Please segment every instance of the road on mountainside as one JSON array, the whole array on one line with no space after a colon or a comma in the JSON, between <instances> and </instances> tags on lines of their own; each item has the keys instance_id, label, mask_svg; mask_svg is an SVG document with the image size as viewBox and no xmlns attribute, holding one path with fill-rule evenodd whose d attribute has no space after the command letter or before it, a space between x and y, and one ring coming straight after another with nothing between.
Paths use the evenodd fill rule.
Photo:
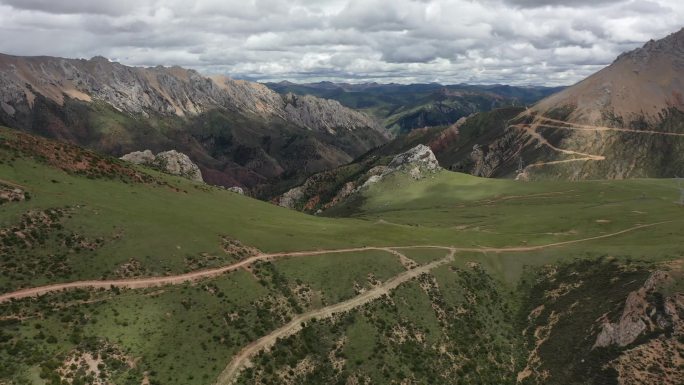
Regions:
<instances>
[{"instance_id":1,"label":"road on mountainside","mask_svg":"<svg viewBox=\"0 0 684 385\"><path fill-rule=\"evenodd\" d=\"M605 156L601 155L585 153L559 148L551 144L541 133L537 132L538 127L580 131L591 131L598 132L605 131L626 132L642 134L684 137L684 133L680 133L646 130L587 125L567 122L538 115L531 114L529 109L519 116L531 116L536 120L530 124L516 124L507 126L510 128L517 128L523 130L543 145L548 147L555 151L570 155L576 155L580 157L576 158L544 162L540 161L526 166L525 171L529 168L557 164L582 161L598 161L605 160Z\"/></svg>"},{"instance_id":2,"label":"road on mountainside","mask_svg":"<svg viewBox=\"0 0 684 385\"><path fill-rule=\"evenodd\" d=\"M644 134L669 136L684 137L684 133L666 132L662 131L633 129L588 125L566 122L541 116L535 116L536 119L558 124L556 125L543 124L539 123L539 126L553 128L584 131L609 131L626 132Z\"/></svg>"},{"instance_id":3,"label":"road on mountainside","mask_svg":"<svg viewBox=\"0 0 684 385\"><path fill-rule=\"evenodd\" d=\"M406 271L401 273L382 284L371 289L349 300L298 315L285 325L277 329L244 347L231 361L217 379L216 384L223 385L232 383L243 368L248 365L251 358L262 350L269 348L276 344L279 339L292 335L302 329L302 324L315 318L329 318L335 314L351 310L386 295L401 284L428 272L437 267L453 261L455 250L448 248L450 250L447 256L441 259Z\"/></svg>"},{"instance_id":4,"label":"road on mountainside","mask_svg":"<svg viewBox=\"0 0 684 385\"><path fill-rule=\"evenodd\" d=\"M263 254L256 255L230 265L171 276L154 277L112 280L98 280L76 281L22 289L8 293L0 294L0 303L15 299L37 296L53 292L70 289L102 288L109 289L114 287L136 289L155 287L165 285L175 285L213 277L242 268L259 261L264 261L286 257L311 256L327 254L356 252L374 250L380 250L393 253L392 249L421 248L435 248L460 252L515 252L534 251L547 248L607 238L644 228L671 222L670 221L639 225L613 233L586 238L535 246L529 246L494 248L490 247L467 248L451 247L435 245L429 245L374 247L364 247L323 250L290 252Z\"/></svg>"}]
</instances>

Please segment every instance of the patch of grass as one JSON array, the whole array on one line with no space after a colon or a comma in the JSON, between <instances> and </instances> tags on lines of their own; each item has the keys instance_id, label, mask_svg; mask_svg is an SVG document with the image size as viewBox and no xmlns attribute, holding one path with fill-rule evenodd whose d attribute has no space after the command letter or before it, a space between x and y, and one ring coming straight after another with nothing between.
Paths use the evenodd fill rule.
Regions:
<instances>
[{"instance_id":1,"label":"patch of grass","mask_svg":"<svg viewBox=\"0 0 684 385\"><path fill-rule=\"evenodd\" d=\"M442 258L446 256L450 252L444 249L422 248L402 248L396 250L417 263L422 265Z\"/></svg>"},{"instance_id":2,"label":"patch of grass","mask_svg":"<svg viewBox=\"0 0 684 385\"><path fill-rule=\"evenodd\" d=\"M369 289L373 283L382 282L398 274L404 270L397 257L388 252L371 250L360 252L328 254L322 255L291 258L274 262L275 268L290 282L300 283L308 286L316 292L321 292L323 297L323 304L333 304L350 298L357 294L355 290L355 285L361 289Z\"/></svg>"}]
</instances>

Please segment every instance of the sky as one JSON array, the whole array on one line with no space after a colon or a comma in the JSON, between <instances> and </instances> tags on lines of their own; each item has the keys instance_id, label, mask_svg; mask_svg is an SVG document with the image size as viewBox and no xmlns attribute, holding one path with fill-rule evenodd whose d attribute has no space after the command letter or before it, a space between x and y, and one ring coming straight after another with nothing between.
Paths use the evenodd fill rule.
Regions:
<instances>
[{"instance_id":1,"label":"sky","mask_svg":"<svg viewBox=\"0 0 684 385\"><path fill-rule=\"evenodd\" d=\"M612 62L619 53L642 46L647 40L661 38L684 27L684 0L278 0L0 0L0 52L15 55L44 55L74 58L88 58L99 55L124 64L137 66L176 65L195 69L206 74L220 74L260 81L288 80L297 82L330 81L398 83L434 82L449 84L567 85L578 81Z\"/></svg>"}]
</instances>

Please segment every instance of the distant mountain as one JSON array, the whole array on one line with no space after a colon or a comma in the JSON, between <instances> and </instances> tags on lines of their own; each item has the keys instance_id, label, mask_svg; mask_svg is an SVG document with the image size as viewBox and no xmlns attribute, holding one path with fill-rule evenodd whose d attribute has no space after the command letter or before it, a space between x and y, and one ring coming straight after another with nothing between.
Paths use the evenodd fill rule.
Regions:
<instances>
[{"instance_id":1,"label":"distant mountain","mask_svg":"<svg viewBox=\"0 0 684 385\"><path fill-rule=\"evenodd\" d=\"M684 42L684 29L661 40L648 42L643 47L621 55L609 66L575 85L544 99L535 105L516 114L512 111L484 113L468 120L461 131L470 126L463 135L450 135L450 142L435 152L444 166L481 176L494 177L514 177L522 179L616 179L642 177L671 177L684 174ZM472 132L481 132L481 137L472 137Z\"/></svg>"},{"instance_id":2,"label":"distant mountain","mask_svg":"<svg viewBox=\"0 0 684 385\"><path fill-rule=\"evenodd\" d=\"M265 83L270 88L281 93L293 93L303 95L311 95L336 100L348 107L364 111L380 120L385 127L394 133L402 133L419 128L453 124L460 118L479 112L507 106L525 106L563 89L563 87L518 87L503 85L443 85L435 83L423 84L384 84L372 83L354 84L325 82L302 84L287 82Z\"/></svg>"},{"instance_id":3,"label":"distant mountain","mask_svg":"<svg viewBox=\"0 0 684 385\"><path fill-rule=\"evenodd\" d=\"M88 60L79 60L48 57L21 57L0 55L0 124L30 132L79 144L116 156L133 151L149 149L155 152L176 149L188 154L200 167L207 182L226 186L241 185L265 193L280 184L287 185L309 173L341 165L386 141L386 133L372 118L343 106L338 102L315 97L290 94L281 95L260 84L223 77L205 77L195 71L176 67L139 68L126 66L98 57Z\"/></svg>"},{"instance_id":4,"label":"distant mountain","mask_svg":"<svg viewBox=\"0 0 684 385\"><path fill-rule=\"evenodd\" d=\"M642 47L620 55L611 65L573 86L540 102L530 110L535 114L553 114L554 110L567 110L564 121L592 125L621 125L626 127L646 123L654 124L660 122L668 109L684 110L684 29L657 41L651 40Z\"/></svg>"},{"instance_id":5,"label":"distant mountain","mask_svg":"<svg viewBox=\"0 0 684 385\"><path fill-rule=\"evenodd\" d=\"M290 198L293 191L298 194L296 199L289 199L290 207L310 212L331 209L361 187L378 169L387 165L393 156L419 144L430 146L441 166L452 170L485 177L504 177L524 180L537 179L617 179L639 177L671 177L684 174L684 35L684 29L659 41L651 41L643 47L619 56L613 64L573 86L543 100L531 107L506 107L476 114L447 127L417 129L369 152L352 163L314 175L279 199Z\"/></svg>"},{"instance_id":6,"label":"distant mountain","mask_svg":"<svg viewBox=\"0 0 684 385\"><path fill-rule=\"evenodd\" d=\"M508 121L525 111L525 107L507 107L491 111L480 113L468 118L463 118L449 127L435 127L415 129L406 134L398 136L391 141L368 152L351 163L312 175L302 184L294 188L273 201L283 206L311 213L321 210L327 212L358 192L370 178L383 172L395 156L422 144L430 147L442 167L455 171L485 176L490 172L483 156L481 143L494 142L500 139L501 134L505 129ZM515 171L516 163L505 163L497 171L504 175L512 175ZM508 146L516 151L516 146ZM509 155L513 160L515 153Z\"/></svg>"}]
</instances>

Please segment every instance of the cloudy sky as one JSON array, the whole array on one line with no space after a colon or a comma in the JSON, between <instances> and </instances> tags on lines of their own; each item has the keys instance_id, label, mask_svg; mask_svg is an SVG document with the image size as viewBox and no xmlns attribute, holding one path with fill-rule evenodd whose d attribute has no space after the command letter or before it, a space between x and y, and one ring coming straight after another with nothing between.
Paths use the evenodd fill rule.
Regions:
<instances>
[{"instance_id":1,"label":"cloudy sky","mask_svg":"<svg viewBox=\"0 0 684 385\"><path fill-rule=\"evenodd\" d=\"M684 0L279 0L0 0L0 52L17 55L44 55L84 58L100 55L130 65L177 65L194 68L208 74L217 73L258 80L316 81L321 80L348 81L472 83L502 83L524 85L556 85L573 83L613 61L620 52L634 48L653 38L661 38L684 27Z\"/></svg>"}]
</instances>

